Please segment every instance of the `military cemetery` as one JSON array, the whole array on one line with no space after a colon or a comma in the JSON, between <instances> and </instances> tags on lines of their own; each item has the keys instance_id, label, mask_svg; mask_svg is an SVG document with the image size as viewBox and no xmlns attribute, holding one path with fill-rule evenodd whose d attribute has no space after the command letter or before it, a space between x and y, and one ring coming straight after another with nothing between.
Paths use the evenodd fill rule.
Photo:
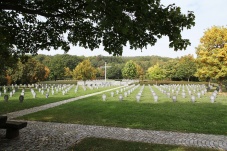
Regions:
<instances>
[{"instance_id":1,"label":"military cemetery","mask_svg":"<svg viewBox=\"0 0 227 151\"><path fill-rule=\"evenodd\" d=\"M146 151L227 151L227 34L226 9L227 1L221 0L213 1L145 0L120 1L116 0L70 0L25 0L21 1L9 0L1 0L0 5L0 151Z\"/></svg>"},{"instance_id":2,"label":"military cemetery","mask_svg":"<svg viewBox=\"0 0 227 151\"><path fill-rule=\"evenodd\" d=\"M224 109L226 105L225 96L217 91L215 86L202 84L165 84L155 85L157 84L140 85L138 80L122 80L120 83L113 80L104 81L106 80L90 80L86 82L81 81L76 84L30 84L26 85L18 84L7 86L1 86L2 91L0 105L1 121L8 124L1 127L0 135L5 135L6 139L13 140L13 143L19 143L18 138L29 139L33 142L36 136L26 136L28 129L33 129L46 130L50 131L54 125L48 122L57 120L57 123L76 123L75 127L79 135L79 140L72 139L73 135L78 134L76 132L61 138L66 141L63 146L58 147L64 149L76 142L70 140L77 141L82 140L88 137L101 137L102 128L98 126L96 131L88 130L93 125L112 127L114 130L106 130L111 132L112 137L118 137L122 140L128 141L132 138L114 134L119 132L124 133L123 129L114 129L115 126L129 128L132 130L143 129L153 130L166 129L169 131L180 131L172 134L177 138L181 136L181 132L193 133L193 136L199 147L206 148L214 148L217 146L225 148L225 142L219 142L227 137L222 135L226 129L219 126L225 123L220 115L225 113ZM161 137L156 134L151 134L147 138L142 135L146 132L141 132L137 141L146 138L148 142L157 143L169 144L168 141L174 140L179 145L188 145L195 146L195 142L187 144L187 139L181 141L174 138L168 139L169 134ZM63 124L56 134L47 135L46 138L61 137L63 131L71 133L69 125ZM217 139L219 144L207 144L214 133L221 136ZM201 137L199 133L207 133L206 141ZM49 145L50 150L57 140L52 140ZM206 125L206 129L202 126L208 119L211 123ZM85 119L82 123L77 122L81 116ZM92 134L83 136L82 130ZM161 116L167 116L162 120L155 119ZM181 123L179 128L175 127L177 122ZM27 144L28 148L19 147L25 150L32 146ZM122 124L118 124L113 121L119 122L123 119ZM219 114L213 117L211 116L215 112ZM79 128L83 123L85 124L83 129ZM45 137L38 134L33 134L39 137ZM45 123L37 123L34 121L42 121ZM186 119L191 121L185 124ZM3 147L8 144L3 142ZM15 128L13 132L10 126ZM151 137L157 137L154 141ZM41 140L35 142L41 144ZM71 117L68 120L65 116ZM160 141L165 138L167 141ZM170 115L175 117L171 119ZM139 125L135 124L140 121ZM8 132L5 134L4 129ZM80 137L79 131L82 132ZM191 115L187 114L191 111ZM129 121L124 123L124 120ZM215 124L211 122L220 123ZM27 143L31 143L29 140ZM80 108L83 112L81 113Z\"/></svg>"}]
</instances>

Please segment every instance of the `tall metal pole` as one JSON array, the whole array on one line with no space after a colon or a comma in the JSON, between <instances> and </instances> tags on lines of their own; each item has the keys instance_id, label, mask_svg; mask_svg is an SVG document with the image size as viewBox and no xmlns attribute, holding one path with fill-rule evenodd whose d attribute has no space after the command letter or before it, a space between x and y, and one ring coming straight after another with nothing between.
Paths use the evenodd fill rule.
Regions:
<instances>
[{"instance_id":1,"label":"tall metal pole","mask_svg":"<svg viewBox=\"0 0 227 151\"><path fill-rule=\"evenodd\" d=\"M106 61L105 63L105 83L106 81Z\"/></svg>"}]
</instances>

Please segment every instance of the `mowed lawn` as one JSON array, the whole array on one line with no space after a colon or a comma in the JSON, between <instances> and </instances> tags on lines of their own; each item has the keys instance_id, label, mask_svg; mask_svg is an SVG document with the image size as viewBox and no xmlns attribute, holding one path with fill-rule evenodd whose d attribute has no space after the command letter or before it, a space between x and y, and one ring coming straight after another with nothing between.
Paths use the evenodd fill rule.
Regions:
<instances>
[{"instance_id":1,"label":"mowed lawn","mask_svg":"<svg viewBox=\"0 0 227 151\"><path fill-rule=\"evenodd\" d=\"M18 119L67 123L71 123L93 125L111 126L143 129L188 132L227 135L227 102L225 94L218 94L215 103L210 103L210 98L211 92L209 92L200 98L196 98L196 102L192 103L188 94L185 99L178 95L177 102L174 102L164 94L159 91L156 87L152 86L153 89L159 97L158 102L155 102L148 86L145 86L142 92L140 103L136 101L136 96L142 88L142 86L138 86L129 96L123 98L123 101L119 101L118 96L115 89L113 98L109 92L103 93L107 96L106 101L102 101L102 94L83 99L46 110L21 117ZM119 88L119 93L122 93Z\"/></svg>"},{"instance_id":2,"label":"mowed lawn","mask_svg":"<svg viewBox=\"0 0 227 151\"><path fill-rule=\"evenodd\" d=\"M66 89L71 86L69 85L66 85L64 89L56 91L55 87L54 90L54 94L52 94L52 89L50 88L48 93L46 88L45 90L44 88L44 93L42 94L38 89L34 88L32 88L36 93L36 98L33 98L33 96L31 92L31 89L29 88L19 88L13 96L9 98L8 102L5 102L4 99L4 95L6 95L2 92L0 96L0 115L16 111L30 108L43 105L60 101L76 97L93 93L102 91L108 89L115 88L115 86L102 87L98 87L98 90L97 88L91 89L88 87L87 86L85 91L82 86L78 86L77 90L75 93L76 85L71 85L72 87L71 88L68 92L63 95L61 91ZM19 96L21 95L22 89L26 90L25 91L24 95L24 99L23 103L20 103L19 100ZM48 98L46 98L46 93L50 94L49 95ZM10 91L5 94L9 96Z\"/></svg>"}]
</instances>

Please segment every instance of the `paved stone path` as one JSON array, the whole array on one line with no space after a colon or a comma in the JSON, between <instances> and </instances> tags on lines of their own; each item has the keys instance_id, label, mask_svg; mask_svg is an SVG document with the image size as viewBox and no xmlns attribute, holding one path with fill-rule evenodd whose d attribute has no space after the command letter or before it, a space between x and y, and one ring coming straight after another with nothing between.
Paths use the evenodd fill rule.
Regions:
<instances>
[{"instance_id":1,"label":"paved stone path","mask_svg":"<svg viewBox=\"0 0 227 151\"><path fill-rule=\"evenodd\" d=\"M210 135L190 133L169 132L163 131L142 130L138 129L119 128L113 127L98 126L73 124L67 124L46 122L28 121L28 126L20 130L20 137L12 140L5 139L5 130L0 130L0 151L37 151L41 150L46 151L66 150L70 146L84 138L89 137L105 138L132 141L152 143L163 144L173 144L178 145L199 147L210 148L214 148L218 149L227 150L227 136L221 135ZM85 96L71 99L59 102L53 103L39 107L7 114L11 118L13 118L42 110L59 105L80 99L86 97L90 96L89 94Z\"/></svg>"},{"instance_id":2,"label":"paved stone path","mask_svg":"<svg viewBox=\"0 0 227 151\"><path fill-rule=\"evenodd\" d=\"M53 123L47 122L41 122L29 121L27 127L20 130L20 138L12 140L8 140L3 138L3 130L0 131L0 150L15 151L15 150L19 151L31 150L38 151L42 150L47 151L65 150L76 142L86 137L90 137L105 138L132 141L152 143L163 144L173 144L178 145L199 147L212 148L227 150L227 136L220 136L200 134L171 132L145 130L135 129L119 128L113 127L95 126L72 124Z\"/></svg>"},{"instance_id":3,"label":"paved stone path","mask_svg":"<svg viewBox=\"0 0 227 151\"><path fill-rule=\"evenodd\" d=\"M75 101L81 99L96 95L101 94L105 92L111 91L117 89L122 88L120 87L124 87L125 86L121 86L119 87L110 89L99 92L88 94L83 96L79 96L75 98L73 98L61 101L48 104L36 107L30 108L31 109L26 109L18 111L5 114L6 115L8 116L8 119L12 119L18 117L29 114L40 111L55 107L63 104Z\"/></svg>"}]
</instances>

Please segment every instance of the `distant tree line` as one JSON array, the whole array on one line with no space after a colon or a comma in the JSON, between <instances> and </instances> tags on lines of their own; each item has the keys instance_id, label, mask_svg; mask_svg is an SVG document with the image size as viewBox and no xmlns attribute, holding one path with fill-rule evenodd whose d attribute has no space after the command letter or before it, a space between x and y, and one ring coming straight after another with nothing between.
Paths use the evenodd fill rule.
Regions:
<instances>
[{"instance_id":1,"label":"distant tree line","mask_svg":"<svg viewBox=\"0 0 227 151\"><path fill-rule=\"evenodd\" d=\"M81 80L90 79L104 79L105 75L105 63L106 65L106 78L111 79L124 79L122 78L131 79L142 79L140 80L149 79L154 79L148 75L149 70L152 66L159 65L164 68L168 68L169 71L166 70L164 78L180 80L187 78L183 73L173 73L174 69L170 70L170 67L166 67L167 65L179 68L179 66L183 64L178 62L179 59L173 59L165 57L155 56L124 57L108 56L103 56L101 55L89 57L72 55L66 54L53 56L40 54L36 56L27 56L26 62L19 59L15 65L11 67L8 67L4 76L2 76L1 84L22 83L33 83L45 80L60 80L77 79ZM84 77L86 72L90 73L93 72L91 76ZM81 73L83 69L84 74ZM176 68L175 71L179 71Z\"/></svg>"},{"instance_id":2,"label":"distant tree line","mask_svg":"<svg viewBox=\"0 0 227 151\"><path fill-rule=\"evenodd\" d=\"M161 80L206 81L216 80L219 84L220 92L222 89L223 82L225 82L227 77L227 36L227 28L214 26L206 31L201 39L201 43L196 49L197 58L195 58L191 55L187 55L180 58L171 58L156 56L125 57L119 56L103 56L101 55L89 57L64 54L52 56L47 55L25 56L18 59L12 56L10 60L6 60L10 63L1 66L0 84L3 85L14 83L33 83L45 80L73 79L80 80L104 79L105 77L109 79L138 79L143 80L147 79L156 81ZM105 72L105 67L106 69L106 75Z\"/></svg>"}]
</instances>

